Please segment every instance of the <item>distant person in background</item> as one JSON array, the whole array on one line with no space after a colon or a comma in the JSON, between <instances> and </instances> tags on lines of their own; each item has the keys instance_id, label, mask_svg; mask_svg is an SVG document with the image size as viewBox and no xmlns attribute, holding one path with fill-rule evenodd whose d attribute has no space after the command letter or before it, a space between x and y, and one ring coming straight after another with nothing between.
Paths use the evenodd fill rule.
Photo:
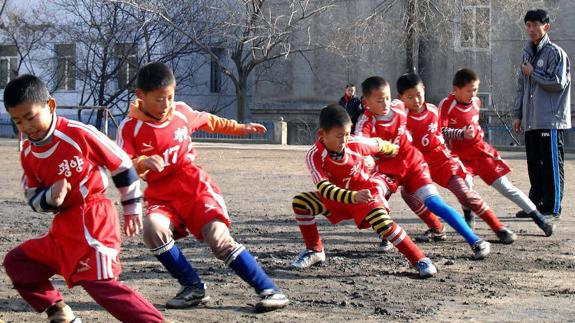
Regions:
<instances>
[{"instance_id":1,"label":"distant person in background","mask_svg":"<svg viewBox=\"0 0 575 323\"><path fill-rule=\"evenodd\" d=\"M348 83L345 88L344 96L341 97L339 101L339 105L345 108L352 121L352 128L351 130L353 134L355 131L355 126L357 121L359 117L363 112L363 110L360 99L355 95L356 89L355 85L351 83Z\"/></svg>"},{"instance_id":2,"label":"distant person in background","mask_svg":"<svg viewBox=\"0 0 575 323\"><path fill-rule=\"evenodd\" d=\"M550 28L548 13L544 10L529 10L524 17L527 33L529 40L523 51L522 62L518 75L517 94L513 110L514 118L513 127L516 132L525 131L525 142L528 172L531 187L529 193L529 198L543 214L558 220L561 214L561 201L563 197L564 183L564 130L571 128L570 93L571 79L569 57L563 49L551 42L547 34ZM519 211L516 217L527 217L527 213Z\"/></svg>"}]
</instances>

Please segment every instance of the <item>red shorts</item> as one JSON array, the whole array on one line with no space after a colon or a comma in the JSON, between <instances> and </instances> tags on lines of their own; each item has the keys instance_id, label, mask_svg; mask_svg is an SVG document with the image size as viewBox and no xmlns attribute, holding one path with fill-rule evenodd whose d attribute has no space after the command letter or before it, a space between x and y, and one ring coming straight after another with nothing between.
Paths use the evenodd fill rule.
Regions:
<instances>
[{"instance_id":1,"label":"red shorts","mask_svg":"<svg viewBox=\"0 0 575 323\"><path fill-rule=\"evenodd\" d=\"M441 151L433 151L425 154L425 158L429 166L431 177L433 181L443 187L447 188L450 180L453 176L457 176L463 179L468 175L469 175L464 166L457 156Z\"/></svg>"},{"instance_id":2,"label":"red shorts","mask_svg":"<svg viewBox=\"0 0 575 323\"><path fill-rule=\"evenodd\" d=\"M388 158L386 157L380 157L376 162L376 172L385 174L391 177L395 177L399 181L399 185L404 187L409 194L413 194L420 188L426 185L434 183L429 172L429 167L420 151L411 146L406 146L407 151L404 153L395 157Z\"/></svg>"},{"instance_id":3,"label":"red shorts","mask_svg":"<svg viewBox=\"0 0 575 323\"><path fill-rule=\"evenodd\" d=\"M349 220L353 219L357 227L361 229L370 227L370 224L364 220L370 211L376 208L383 208L389 212L389 206L387 200L391 194L391 190L397 190L397 183L383 175L376 174L371 178L372 184L369 189L375 200L368 203L356 204L346 204L330 200L320 196L322 202L329 212L330 213L326 217L331 224L336 224L344 220Z\"/></svg>"},{"instance_id":4,"label":"red shorts","mask_svg":"<svg viewBox=\"0 0 575 323\"><path fill-rule=\"evenodd\" d=\"M53 268L58 274L64 277L68 286L72 287L82 280L98 280L117 279L122 271L119 259L121 240L118 215L115 207L111 201L102 195L89 196L85 205L70 207L55 215L49 231L43 236L25 241L19 246L30 259Z\"/></svg>"},{"instance_id":5,"label":"red shorts","mask_svg":"<svg viewBox=\"0 0 575 323\"><path fill-rule=\"evenodd\" d=\"M204 225L218 218L230 228L231 223L224 200L219 189L209 177L207 173L197 166L192 165L178 172L149 185L144 194L146 202L146 215L157 213L168 218L174 227L174 239L181 239L191 233L197 240L203 240L201 230Z\"/></svg>"},{"instance_id":6,"label":"red shorts","mask_svg":"<svg viewBox=\"0 0 575 323\"><path fill-rule=\"evenodd\" d=\"M452 151L458 155L468 171L472 176L479 176L486 184L491 185L499 178L511 172L511 170L508 164L503 160L495 149L487 143L483 141L481 141L470 147L466 147L459 151Z\"/></svg>"}]
</instances>

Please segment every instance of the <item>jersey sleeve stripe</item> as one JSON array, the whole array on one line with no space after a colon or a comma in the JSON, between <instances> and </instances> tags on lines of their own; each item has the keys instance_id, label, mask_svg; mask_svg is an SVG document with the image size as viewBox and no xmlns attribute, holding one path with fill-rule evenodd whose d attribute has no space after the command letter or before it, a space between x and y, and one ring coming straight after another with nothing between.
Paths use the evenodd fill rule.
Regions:
<instances>
[{"instance_id":1,"label":"jersey sleeve stripe","mask_svg":"<svg viewBox=\"0 0 575 323\"><path fill-rule=\"evenodd\" d=\"M110 170L113 176L130 168L133 167L132 161L126 153L120 148L116 145L107 137L102 133L97 130L92 126L83 124L76 121L70 120L68 126L80 129L89 134L96 140L102 144L113 154L119 159L121 160L121 164L118 168L114 170Z\"/></svg>"},{"instance_id":2,"label":"jersey sleeve stripe","mask_svg":"<svg viewBox=\"0 0 575 323\"><path fill-rule=\"evenodd\" d=\"M313 146L308 152L306 156L306 163L311 174L313 183L316 184L320 182L322 178L321 174L317 169L317 168L314 162L314 155L318 153L319 153L317 147Z\"/></svg>"},{"instance_id":3,"label":"jersey sleeve stripe","mask_svg":"<svg viewBox=\"0 0 575 323\"><path fill-rule=\"evenodd\" d=\"M363 129L365 125L368 120L367 116L364 114L362 114L359 118L356 125L355 130L355 136L358 137L363 137Z\"/></svg>"}]
</instances>

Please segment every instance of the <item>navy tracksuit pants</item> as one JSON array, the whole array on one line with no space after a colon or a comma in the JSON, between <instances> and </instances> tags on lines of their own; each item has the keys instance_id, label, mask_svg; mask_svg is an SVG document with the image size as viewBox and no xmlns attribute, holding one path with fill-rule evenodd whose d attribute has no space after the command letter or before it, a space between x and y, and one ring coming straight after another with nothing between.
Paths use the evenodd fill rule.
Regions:
<instances>
[{"instance_id":1,"label":"navy tracksuit pants","mask_svg":"<svg viewBox=\"0 0 575 323\"><path fill-rule=\"evenodd\" d=\"M541 213L546 214L561 215L561 202L563 197L564 185L564 130L558 129L539 129L525 132L525 142L529 177L531 186L529 193L529 197Z\"/></svg>"}]
</instances>

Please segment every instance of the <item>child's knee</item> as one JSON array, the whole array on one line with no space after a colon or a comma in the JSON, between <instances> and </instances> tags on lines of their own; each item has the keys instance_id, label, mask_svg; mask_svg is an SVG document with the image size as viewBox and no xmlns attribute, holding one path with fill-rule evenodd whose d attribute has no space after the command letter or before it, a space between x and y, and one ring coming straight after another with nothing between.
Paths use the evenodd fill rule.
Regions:
<instances>
[{"instance_id":1,"label":"child's knee","mask_svg":"<svg viewBox=\"0 0 575 323\"><path fill-rule=\"evenodd\" d=\"M168 218L160 214L152 213L144 217L143 230L143 239L146 246L151 249L159 247L164 245L169 242L173 239L173 234L170 226L170 222Z\"/></svg>"},{"instance_id":2,"label":"child's knee","mask_svg":"<svg viewBox=\"0 0 575 323\"><path fill-rule=\"evenodd\" d=\"M5 255L3 262L3 265L8 276L12 277L11 276L12 269L15 263L17 263L20 256L19 254L19 250L20 249L16 248L11 250Z\"/></svg>"},{"instance_id":3,"label":"child's knee","mask_svg":"<svg viewBox=\"0 0 575 323\"><path fill-rule=\"evenodd\" d=\"M300 215L316 215L320 214L324 211L324 207L321 201L313 192L305 192L297 195L292 199L292 208L295 214Z\"/></svg>"},{"instance_id":4,"label":"child's knee","mask_svg":"<svg viewBox=\"0 0 575 323\"><path fill-rule=\"evenodd\" d=\"M231 236L228 227L224 223L218 220L215 220L208 223L202 227L202 233L204 240L208 245L216 258L223 261L227 258L230 253L234 250L237 245L235 241Z\"/></svg>"}]
</instances>

